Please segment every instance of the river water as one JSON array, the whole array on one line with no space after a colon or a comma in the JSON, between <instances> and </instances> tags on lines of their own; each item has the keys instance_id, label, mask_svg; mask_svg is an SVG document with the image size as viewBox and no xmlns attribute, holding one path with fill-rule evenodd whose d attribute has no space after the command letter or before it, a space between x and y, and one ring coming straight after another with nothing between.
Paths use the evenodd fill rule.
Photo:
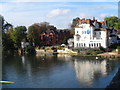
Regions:
<instances>
[{"instance_id":1,"label":"river water","mask_svg":"<svg viewBox=\"0 0 120 90\"><path fill-rule=\"evenodd\" d=\"M3 55L3 64L2 73L3 71L2 78L3 80L15 82L16 83L7 84L3 84L2 87L5 88L105 88L110 82L116 73L118 69L119 66L120 68L120 62L119 60L115 60L99 59L96 60L95 57L85 57L75 56L73 57L69 55L57 54L59 55L36 55L38 56L31 55L27 55L23 56L19 55L15 54L17 55Z\"/></svg>"}]
</instances>

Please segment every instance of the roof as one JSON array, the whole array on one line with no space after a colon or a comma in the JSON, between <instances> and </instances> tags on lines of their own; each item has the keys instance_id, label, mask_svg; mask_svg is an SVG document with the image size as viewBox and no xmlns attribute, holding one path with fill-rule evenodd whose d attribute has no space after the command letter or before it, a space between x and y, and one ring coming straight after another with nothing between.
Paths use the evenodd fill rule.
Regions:
<instances>
[{"instance_id":1,"label":"roof","mask_svg":"<svg viewBox=\"0 0 120 90\"><path fill-rule=\"evenodd\" d=\"M106 23L106 20L102 21L100 21L98 22L102 24Z\"/></svg>"},{"instance_id":2,"label":"roof","mask_svg":"<svg viewBox=\"0 0 120 90\"><path fill-rule=\"evenodd\" d=\"M100 29L95 29L95 31L106 31L111 29L102 28L98 28Z\"/></svg>"},{"instance_id":3,"label":"roof","mask_svg":"<svg viewBox=\"0 0 120 90\"><path fill-rule=\"evenodd\" d=\"M81 19L78 20L78 24L76 25L76 27L79 27L80 24L84 24L85 23L85 24L90 24L90 26L93 26L94 27L94 23L98 23L99 25L105 24L107 21L105 20L104 21L97 21L97 20L85 19L85 18ZM79 24L79 25L78 25Z\"/></svg>"}]
</instances>

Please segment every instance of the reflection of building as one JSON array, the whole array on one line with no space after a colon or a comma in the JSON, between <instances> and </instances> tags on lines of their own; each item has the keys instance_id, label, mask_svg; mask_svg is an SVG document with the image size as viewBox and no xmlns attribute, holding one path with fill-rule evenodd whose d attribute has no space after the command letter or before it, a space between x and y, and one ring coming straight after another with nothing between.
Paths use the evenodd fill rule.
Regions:
<instances>
[{"instance_id":1,"label":"reflection of building","mask_svg":"<svg viewBox=\"0 0 120 90\"><path fill-rule=\"evenodd\" d=\"M115 43L117 43L117 31L112 29L108 29L107 25L107 21L100 21L100 22L96 20L95 21L95 17L93 20L89 19L80 19L77 26L75 28L74 43L74 47L77 48L99 48L101 46L105 48L106 48L111 45Z\"/></svg>"},{"instance_id":2,"label":"reflection of building","mask_svg":"<svg viewBox=\"0 0 120 90\"><path fill-rule=\"evenodd\" d=\"M58 54L57 56L60 60L69 61L72 59L72 56L71 56L67 54Z\"/></svg>"},{"instance_id":3,"label":"reflection of building","mask_svg":"<svg viewBox=\"0 0 120 90\"><path fill-rule=\"evenodd\" d=\"M94 60L90 61L86 60L82 61L78 60L75 60L74 63L74 67L76 72L76 76L78 79L81 85L86 86L91 86L91 85L96 78L99 78L100 75L105 76L106 76L107 72L106 65L106 61L105 60L101 61L92 61Z\"/></svg>"}]
</instances>

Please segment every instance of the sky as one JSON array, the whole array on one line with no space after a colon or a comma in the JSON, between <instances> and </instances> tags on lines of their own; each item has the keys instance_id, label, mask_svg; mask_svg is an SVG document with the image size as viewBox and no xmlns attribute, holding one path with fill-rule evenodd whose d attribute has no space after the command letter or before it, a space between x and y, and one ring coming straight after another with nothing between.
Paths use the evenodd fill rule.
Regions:
<instances>
[{"instance_id":1,"label":"sky","mask_svg":"<svg viewBox=\"0 0 120 90\"><path fill-rule=\"evenodd\" d=\"M4 18L5 20L14 25L14 27L22 25L28 27L33 24L36 23L44 22L44 21L48 22L52 25L53 25L59 29L62 29L69 28L70 25L73 19L77 17L82 18L91 19L94 17L99 21L103 20L105 17L112 16L118 16L118 1L116 0L101 0L98 2L94 0L90 0L92 1L90 3L89 0L85 1L81 0L82 1L74 0L37 0L1 0L0 3L0 13Z\"/></svg>"}]
</instances>

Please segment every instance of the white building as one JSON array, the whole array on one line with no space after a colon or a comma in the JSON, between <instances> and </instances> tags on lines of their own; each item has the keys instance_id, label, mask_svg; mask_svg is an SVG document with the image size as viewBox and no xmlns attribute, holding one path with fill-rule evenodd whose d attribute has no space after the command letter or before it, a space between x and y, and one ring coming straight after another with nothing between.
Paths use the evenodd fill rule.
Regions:
<instances>
[{"instance_id":1,"label":"white building","mask_svg":"<svg viewBox=\"0 0 120 90\"><path fill-rule=\"evenodd\" d=\"M99 48L101 46L105 48L106 48L111 45L115 43L117 43L117 31L112 29L108 29L107 24L106 26L107 22L105 21L98 22L97 20L93 19L94 20L88 19L80 19L77 26L75 28L74 43L74 48Z\"/></svg>"}]
</instances>

